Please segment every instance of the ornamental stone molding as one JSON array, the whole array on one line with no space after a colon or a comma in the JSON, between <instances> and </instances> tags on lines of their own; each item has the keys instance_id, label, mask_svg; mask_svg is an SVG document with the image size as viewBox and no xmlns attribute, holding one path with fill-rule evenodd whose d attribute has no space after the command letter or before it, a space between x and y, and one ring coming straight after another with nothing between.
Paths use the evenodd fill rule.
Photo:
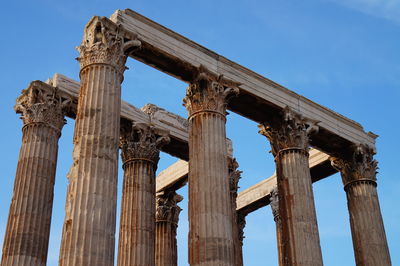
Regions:
<instances>
[{"instance_id":1,"label":"ornamental stone molding","mask_svg":"<svg viewBox=\"0 0 400 266\"><path fill-rule=\"evenodd\" d=\"M229 98L239 93L238 84L234 84L228 81L224 80L223 76L221 75L217 77L213 75L201 67L198 74L194 80L187 89L185 98L183 99L184 105L187 109L189 113L189 118L194 115L200 112L210 112L222 114L224 117L226 114L226 109Z\"/></svg>"},{"instance_id":2,"label":"ornamental stone molding","mask_svg":"<svg viewBox=\"0 0 400 266\"><path fill-rule=\"evenodd\" d=\"M288 107L283 110L282 119L278 120L278 119L269 124L266 123L259 125L259 133L263 135L268 138L271 144L272 152L275 157L279 151L285 149L299 149L308 151L309 147L309 136L314 133L318 131L317 121L310 120L305 118L300 114L294 111Z\"/></svg>"},{"instance_id":3,"label":"ornamental stone molding","mask_svg":"<svg viewBox=\"0 0 400 266\"><path fill-rule=\"evenodd\" d=\"M228 164L229 176L230 192L235 195L235 200L236 202L236 197L239 186L238 185L239 180L241 177L241 175L242 171L238 170L239 165L236 159L237 158L228 158Z\"/></svg>"},{"instance_id":4,"label":"ornamental stone molding","mask_svg":"<svg viewBox=\"0 0 400 266\"><path fill-rule=\"evenodd\" d=\"M278 188L279 187L275 186L271 193L270 202L270 204L274 218L274 221L278 223L280 223L281 222L279 210L279 197Z\"/></svg>"},{"instance_id":5,"label":"ornamental stone molding","mask_svg":"<svg viewBox=\"0 0 400 266\"><path fill-rule=\"evenodd\" d=\"M157 195L156 202L156 222L168 222L173 224L177 226L178 224L179 219L179 215L182 210L177 204L183 200L182 196L173 191L168 191L170 192L164 192Z\"/></svg>"},{"instance_id":6,"label":"ornamental stone molding","mask_svg":"<svg viewBox=\"0 0 400 266\"><path fill-rule=\"evenodd\" d=\"M137 39L124 44L123 34L121 32L121 25L114 29L107 25L105 18L93 17L91 21L87 24L85 28L83 40L80 46L76 47L80 54L80 55L77 59L80 63L81 71L87 66L94 64L103 64L110 65L122 75L126 68L125 64L127 57L125 54L125 50L130 49L134 46L139 49L141 43Z\"/></svg>"},{"instance_id":7,"label":"ornamental stone molding","mask_svg":"<svg viewBox=\"0 0 400 266\"><path fill-rule=\"evenodd\" d=\"M354 149L352 156L349 160L338 158L340 157L330 157L331 165L337 170L341 172L342 178L343 183L345 188L349 185L356 182L371 182L376 186L376 176L378 167L377 166L378 162L372 158L375 154L375 150L365 145L357 145Z\"/></svg>"},{"instance_id":8,"label":"ornamental stone molding","mask_svg":"<svg viewBox=\"0 0 400 266\"><path fill-rule=\"evenodd\" d=\"M41 86L44 83L36 82L32 82L28 88L23 90L20 96L17 98L14 110L21 115L24 125L35 123L42 123L56 130L60 133L62 128L66 122L64 118L65 112L69 107L71 100L60 96L57 92L56 87L51 90L46 89Z\"/></svg>"},{"instance_id":9,"label":"ornamental stone molding","mask_svg":"<svg viewBox=\"0 0 400 266\"><path fill-rule=\"evenodd\" d=\"M167 131L161 130L156 128L150 124L142 123L128 123L121 126L120 147L122 150L121 156L124 164L130 161L135 160L146 160L152 162L156 166L159 160L159 152L161 147L166 144L170 141Z\"/></svg>"}]
</instances>

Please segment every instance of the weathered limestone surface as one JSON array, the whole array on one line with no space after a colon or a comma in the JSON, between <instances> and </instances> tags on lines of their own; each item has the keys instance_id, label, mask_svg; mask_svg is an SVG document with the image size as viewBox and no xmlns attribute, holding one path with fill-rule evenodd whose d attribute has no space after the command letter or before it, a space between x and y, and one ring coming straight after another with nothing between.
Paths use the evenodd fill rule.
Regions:
<instances>
[{"instance_id":1,"label":"weathered limestone surface","mask_svg":"<svg viewBox=\"0 0 400 266\"><path fill-rule=\"evenodd\" d=\"M284 265L323 265L318 230L312 187L312 183L308 161L309 135L317 129L315 122L304 119L298 114L287 108L283 114L282 118L269 125L264 125L260 126L260 133L264 135L270 140L277 167L277 183L279 194L279 208L282 224L282 236Z\"/></svg>"},{"instance_id":2,"label":"weathered limestone surface","mask_svg":"<svg viewBox=\"0 0 400 266\"><path fill-rule=\"evenodd\" d=\"M243 212L249 213L267 205L270 203L270 195L272 190L276 184L276 174L273 174L272 176L240 192L237 199L237 210ZM183 160L179 160L159 173L156 179L156 191L160 192L171 188L178 189L187 183L188 171L188 163ZM332 167L329 159L329 155L315 149L310 149L309 162L312 180L314 182L336 173L338 171Z\"/></svg>"},{"instance_id":3,"label":"weathered limestone surface","mask_svg":"<svg viewBox=\"0 0 400 266\"><path fill-rule=\"evenodd\" d=\"M232 231L232 214L228 175L225 121L227 97L236 90L226 88L220 78L216 79L204 73L200 73L189 87L184 100L185 105L189 112L189 232L189 265L232 266L234 254Z\"/></svg>"},{"instance_id":4,"label":"weathered limestone surface","mask_svg":"<svg viewBox=\"0 0 400 266\"><path fill-rule=\"evenodd\" d=\"M21 114L24 125L23 130L22 145L20 151L15 180L13 196L9 213L3 248L1 266L19 265L46 265L53 200L53 194L57 162L58 142L64 122L64 112L68 106L69 100L59 96L55 90L47 91L42 87L48 85L37 82L32 82L28 89L22 91L22 95L17 100L15 111Z\"/></svg>"},{"instance_id":5,"label":"weathered limestone surface","mask_svg":"<svg viewBox=\"0 0 400 266\"><path fill-rule=\"evenodd\" d=\"M234 249L234 266L243 266L242 248L242 244L240 240L240 236L238 224L237 206L236 202L237 198L238 184L242 171L237 170L239 166L235 158L229 157L228 158L229 181L230 189L231 202L232 214L232 229Z\"/></svg>"},{"instance_id":6,"label":"weathered limestone surface","mask_svg":"<svg viewBox=\"0 0 400 266\"><path fill-rule=\"evenodd\" d=\"M177 187L178 188L186 184L187 182L188 175L189 171L189 163L183 160L178 160L178 161L159 173L156 178L156 191L159 192L166 190L167 190L171 187L175 188Z\"/></svg>"},{"instance_id":7,"label":"weathered limestone surface","mask_svg":"<svg viewBox=\"0 0 400 266\"><path fill-rule=\"evenodd\" d=\"M178 195L173 191L166 191L157 195L156 206L156 248L155 254L156 266L177 266L177 241L176 236L179 218L179 215L182 209L176 204L183 200L182 196Z\"/></svg>"},{"instance_id":8,"label":"weathered limestone surface","mask_svg":"<svg viewBox=\"0 0 400 266\"><path fill-rule=\"evenodd\" d=\"M353 157L349 160L336 158L332 158L333 165L341 172L344 188L346 192L350 217L350 221L356 265L360 265L371 266L380 265L384 266L391 265L391 261L386 236L376 188L376 178L377 162L373 159L374 151L366 146L358 146L355 150Z\"/></svg>"},{"instance_id":9,"label":"weathered limestone surface","mask_svg":"<svg viewBox=\"0 0 400 266\"><path fill-rule=\"evenodd\" d=\"M242 191L238 194L237 203L237 210L246 214L254 211L269 204L272 191L276 187L277 183L276 178L276 172L272 176ZM332 166L328 166L328 162L330 165L329 155L312 148L309 152L309 164L311 175L312 181L315 182L321 179L331 175L337 172Z\"/></svg>"},{"instance_id":10,"label":"weathered limestone surface","mask_svg":"<svg viewBox=\"0 0 400 266\"><path fill-rule=\"evenodd\" d=\"M80 55L79 60L81 67L80 75L81 81L74 136L73 164L68 175L69 183L67 195L66 210L59 261L59 265L114 265L117 182L118 160L118 150L121 104L121 84L125 67L126 57L123 50L124 43L116 28L107 28L101 18L94 17L86 26L82 44L78 48Z\"/></svg>"},{"instance_id":11,"label":"weathered limestone surface","mask_svg":"<svg viewBox=\"0 0 400 266\"><path fill-rule=\"evenodd\" d=\"M145 105L142 110L126 102L122 101L121 104L121 119L133 122L144 123L151 123L157 128L169 131L171 140L170 143L163 146L162 151L184 160L188 160L188 124L186 119L154 105L150 104ZM64 76L60 74L56 74L46 82L57 88L61 92L69 96L76 101L77 101L80 83L76 81ZM75 118L76 114L76 106L72 106L74 107L67 115L72 118Z\"/></svg>"},{"instance_id":12,"label":"weathered limestone surface","mask_svg":"<svg viewBox=\"0 0 400 266\"><path fill-rule=\"evenodd\" d=\"M155 213L156 215L155 173L159 159L160 147L169 142L168 132L158 130L149 124L135 123L133 125L129 124L123 126L121 130L121 145L124 176L119 238L118 253L118 266L125 266L134 265L141 266L148 266L155 265Z\"/></svg>"},{"instance_id":13,"label":"weathered limestone surface","mask_svg":"<svg viewBox=\"0 0 400 266\"><path fill-rule=\"evenodd\" d=\"M183 160L182 162L177 163L177 167L184 167L188 168L184 161L188 159L188 138L187 123L185 119L179 116L169 112L163 109L150 104L142 108L145 112L133 106L126 102L122 101L121 106L121 118L129 121L143 123L152 123L155 127L170 131L171 142L163 146L162 151L166 152ZM327 155L317 150L310 149L310 163L312 178L316 181L326 177L336 172L331 166ZM46 82L57 88L59 92L64 94L72 99L76 102L79 89L79 82L73 80L60 74L56 74ZM161 174L156 178L160 180L160 185L157 185L157 191L161 191L168 187L173 186L175 182L184 185L186 181L180 180L179 173L173 174L174 178L169 174ZM76 115L76 105L67 115L73 119ZM182 174L182 179L185 175L187 179L187 174ZM318 162L314 166L314 161ZM163 179L171 179L171 181ZM178 171L185 171L183 169Z\"/></svg>"},{"instance_id":14,"label":"weathered limestone surface","mask_svg":"<svg viewBox=\"0 0 400 266\"><path fill-rule=\"evenodd\" d=\"M240 84L240 97L231 100L227 108L259 123L264 123L266 119L273 119L277 113L287 106L300 113L305 117L314 120L320 121L319 125L321 129L313 138L313 146L330 153L337 151L347 151L350 143L357 143L367 144L373 148L376 135L364 132L361 125L303 97L264 77L192 41L129 9L115 11L110 19L115 23L122 25L126 34L134 34L142 43L141 49L129 55L130 56L188 83L192 81L193 73L202 66L208 69L217 76L222 74L225 78Z\"/></svg>"}]
</instances>

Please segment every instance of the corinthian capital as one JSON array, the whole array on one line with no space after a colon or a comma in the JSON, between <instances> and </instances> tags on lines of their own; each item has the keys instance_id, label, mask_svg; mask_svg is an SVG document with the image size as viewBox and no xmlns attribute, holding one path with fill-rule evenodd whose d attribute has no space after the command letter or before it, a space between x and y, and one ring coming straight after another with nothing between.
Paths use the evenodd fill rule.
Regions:
<instances>
[{"instance_id":1,"label":"corinthian capital","mask_svg":"<svg viewBox=\"0 0 400 266\"><path fill-rule=\"evenodd\" d=\"M299 114L295 112L288 107L286 107L283 112L282 119L273 121L272 123L259 125L259 133L267 137L271 144L272 152L275 157L280 150L292 148L296 148L308 151L309 147L309 135L319 130L318 129L317 122L312 120L306 119Z\"/></svg>"},{"instance_id":2,"label":"corinthian capital","mask_svg":"<svg viewBox=\"0 0 400 266\"><path fill-rule=\"evenodd\" d=\"M279 223L281 222L280 218L279 207L279 199L278 188L276 185L272 191L271 190L270 204L274 218L275 222Z\"/></svg>"},{"instance_id":3,"label":"corinthian capital","mask_svg":"<svg viewBox=\"0 0 400 266\"><path fill-rule=\"evenodd\" d=\"M230 192L233 194L237 194L238 188L239 188L238 183L241 176L242 171L237 170L239 166L239 165L235 158L229 158L228 156L228 164L229 176Z\"/></svg>"},{"instance_id":4,"label":"corinthian capital","mask_svg":"<svg viewBox=\"0 0 400 266\"><path fill-rule=\"evenodd\" d=\"M337 170L341 172L343 182L345 187L350 184L357 181L368 182L372 182L376 185L376 175L378 167L377 166L377 161L373 159L375 152L373 149L365 145L359 145L354 148L353 156L348 160L336 157L330 157L331 163L333 167Z\"/></svg>"},{"instance_id":5,"label":"corinthian capital","mask_svg":"<svg viewBox=\"0 0 400 266\"><path fill-rule=\"evenodd\" d=\"M124 39L120 31L120 27L115 26L105 18L93 17L85 28L82 44L76 48L80 52L80 56L77 59L80 63L82 69L91 64L105 64L113 66L118 71L122 74L126 68L125 66L126 58L124 51Z\"/></svg>"},{"instance_id":6,"label":"corinthian capital","mask_svg":"<svg viewBox=\"0 0 400 266\"><path fill-rule=\"evenodd\" d=\"M129 123L121 125L120 147L122 150L121 156L124 163L133 160L146 160L151 162L155 165L157 165L159 158L159 152L161 147L169 142L169 132L155 128L155 127L149 124L143 123L134 123L132 124Z\"/></svg>"},{"instance_id":7,"label":"corinthian capital","mask_svg":"<svg viewBox=\"0 0 400 266\"><path fill-rule=\"evenodd\" d=\"M186 92L186 96L183 101L185 106L189 112L190 116L198 112L207 111L219 113L225 116L228 100L232 95L236 95L239 93L239 89L236 87L232 88L228 85L237 86L224 80L222 76L216 77L205 71L199 73L193 82L189 86Z\"/></svg>"},{"instance_id":8,"label":"corinthian capital","mask_svg":"<svg viewBox=\"0 0 400 266\"><path fill-rule=\"evenodd\" d=\"M30 84L28 88L23 90L20 96L17 98L14 110L21 115L24 125L27 125L33 123L42 123L55 129L60 132L63 126L67 122L64 118L65 112L69 107L71 100L60 96L57 91L57 89L39 81L35 81Z\"/></svg>"},{"instance_id":9,"label":"corinthian capital","mask_svg":"<svg viewBox=\"0 0 400 266\"><path fill-rule=\"evenodd\" d=\"M179 220L179 215L182 209L177 205L177 204L183 200L182 196L173 191L169 192L164 192L158 195L157 194L156 203L156 221L159 222L169 222L175 225L177 225Z\"/></svg>"}]
</instances>

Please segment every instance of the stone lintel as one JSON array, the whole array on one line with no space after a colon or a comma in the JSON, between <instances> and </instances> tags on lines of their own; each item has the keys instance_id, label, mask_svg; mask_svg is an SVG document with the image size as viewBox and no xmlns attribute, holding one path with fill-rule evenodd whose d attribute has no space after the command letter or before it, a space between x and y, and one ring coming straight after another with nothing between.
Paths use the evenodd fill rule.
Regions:
<instances>
[{"instance_id":1,"label":"stone lintel","mask_svg":"<svg viewBox=\"0 0 400 266\"><path fill-rule=\"evenodd\" d=\"M276 172L272 176L246 189L241 191L238 195L237 200L237 211L242 212L246 214L254 211L262 207L266 206L270 204L270 197L272 192L274 188L277 184L276 177ZM309 164L311 173L312 181L315 182L319 180L329 176L337 172L330 164L329 155L315 149L311 149L309 152Z\"/></svg>"},{"instance_id":2,"label":"stone lintel","mask_svg":"<svg viewBox=\"0 0 400 266\"><path fill-rule=\"evenodd\" d=\"M239 211L248 213L256 210L262 207L269 205L271 192L276 185L276 176L275 174L270 177L240 192L237 199L237 210ZM171 189L178 189L186 184L188 173L188 163L183 160L179 160L159 173L156 179L156 191L159 192ZM328 155L315 149L311 149L310 152L309 162L312 178L314 182L329 176L337 172L331 165Z\"/></svg>"},{"instance_id":3,"label":"stone lintel","mask_svg":"<svg viewBox=\"0 0 400 266\"><path fill-rule=\"evenodd\" d=\"M153 108L152 112L147 112L148 107L143 107L144 111L122 100L121 105L121 119L132 122L152 124L159 129L169 131L171 140L169 144L165 145L161 150L181 159L188 160L188 135L186 119L156 106ZM55 74L54 76L46 81L48 88L56 87L60 93L67 95L72 99L73 103L67 115L69 117L75 119L79 88L79 82L76 81L60 74Z\"/></svg>"},{"instance_id":4,"label":"stone lintel","mask_svg":"<svg viewBox=\"0 0 400 266\"><path fill-rule=\"evenodd\" d=\"M308 119L319 121L320 130L312 139L313 146L332 154L336 152L346 152L351 144L363 144L374 147L376 135L365 132L360 124L337 113L306 98L212 51L145 17L129 9L115 11L110 20L122 27L126 34L133 34L141 43L141 48L130 54L131 57L184 81L190 83L199 68L205 68L216 76L222 76L227 80L239 85L239 97L231 99L228 109L244 116L258 123L269 122L264 120L269 118L273 119L279 111L287 107L292 109Z\"/></svg>"},{"instance_id":5,"label":"stone lintel","mask_svg":"<svg viewBox=\"0 0 400 266\"><path fill-rule=\"evenodd\" d=\"M147 123L151 123L157 127L166 130L170 132L171 142L163 147L162 151L166 152L181 159L188 160L188 148L187 144L188 136L186 119L176 115L154 105L147 105L142 108L144 111L122 100L121 107L121 119L125 119L132 122ZM79 82L76 81L60 74L56 74L47 81L43 88L53 89L56 87L59 94L66 98L70 98L72 102L66 116L74 119L76 114L76 109L79 87ZM167 188L173 187L174 189L178 189L186 184L187 176L187 164L184 160L173 165L170 172L165 170L160 173L157 178L157 191L161 191ZM331 165L327 155L314 149L310 150L310 161L311 175L314 182L333 174L337 171ZM232 156L231 146L228 141L228 155ZM269 204L269 200L267 203L262 203L261 207ZM178 168L183 168L177 172ZM45 84L40 81L34 81L41 83Z\"/></svg>"}]
</instances>

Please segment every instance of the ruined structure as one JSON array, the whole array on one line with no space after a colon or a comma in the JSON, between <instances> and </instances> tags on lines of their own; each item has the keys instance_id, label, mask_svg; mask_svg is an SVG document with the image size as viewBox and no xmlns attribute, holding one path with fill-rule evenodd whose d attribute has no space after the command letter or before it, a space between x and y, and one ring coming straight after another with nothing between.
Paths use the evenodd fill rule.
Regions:
<instances>
[{"instance_id":1,"label":"ruined structure","mask_svg":"<svg viewBox=\"0 0 400 266\"><path fill-rule=\"evenodd\" d=\"M375 134L366 133L359 124L309 100L245 68L130 10L118 10L109 18L93 17L85 28L83 42L79 47L80 83L58 74L46 82L33 81L17 100L15 110L23 116L23 138L17 170L14 190L3 248L2 265L46 265L58 139L67 116L75 119L73 164L68 175L69 180L59 265L114 265L115 253L118 148L121 148L124 174L121 219L118 248L118 265L177 265L176 231L179 219L181 197L175 191L188 183L189 189L189 265L243 265L242 250L246 214L271 204L277 231L279 265L323 265L312 187L312 183L340 171L347 197L355 255L356 265L391 265L376 188ZM121 85L128 56L138 60L188 83L188 91L181 93L189 118L182 118L154 105L146 105L141 110L121 100ZM227 139L225 126L227 109L233 111L260 124L260 133L270 142L276 165L276 175L238 193L238 183L241 175ZM160 152L165 152L182 160L155 176Z\"/></svg>"}]
</instances>

